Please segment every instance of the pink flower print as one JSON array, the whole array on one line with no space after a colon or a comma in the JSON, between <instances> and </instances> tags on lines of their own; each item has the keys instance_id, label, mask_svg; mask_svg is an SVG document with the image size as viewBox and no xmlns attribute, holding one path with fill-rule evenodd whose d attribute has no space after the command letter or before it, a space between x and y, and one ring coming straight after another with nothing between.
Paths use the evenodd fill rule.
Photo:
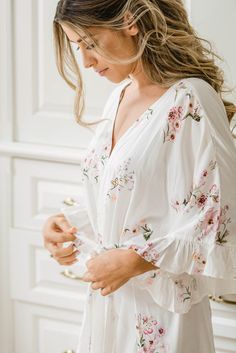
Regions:
<instances>
[{"instance_id":1,"label":"pink flower print","mask_svg":"<svg viewBox=\"0 0 236 353\"><path fill-rule=\"evenodd\" d=\"M95 148L94 148L89 151L86 157L83 162L83 176L87 177L86 178L85 180L83 177L83 181L88 180L93 183L98 183L99 179L100 172L104 166L106 161L108 158L108 146L109 145L105 144L96 150Z\"/></svg>"},{"instance_id":2,"label":"pink flower print","mask_svg":"<svg viewBox=\"0 0 236 353\"><path fill-rule=\"evenodd\" d=\"M198 209L203 210L208 204L208 206L212 205L212 200L214 204L215 203L219 203L219 188L215 183L211 186L208 192L203 191L203 187L207 182L207 178L211 176L211 172L215 169L216 165L216 161L210 160L208 167L201 172L200 177L198 183L191 186L189 193L182 201L177 200L171 201L171 205L178 213L182 210L185 212L189 212L195 205Z\"/></svg>"},{"instance_id":3,"label":"pink flower print","mask_svg":"<svg viewBox=\"0 0 236 353\"><path fill-rule=\"evenodd\" d=\"M160 272L158 269L157 271L156 271L148 277L145 281L146 284L148 285L152 285L154 282L157 276Z\"/></svg>"},{"instance_id":4,"label":"pink flower print","mask_svg":"<svg viewBox=\"0 0 236 353\"><path fill-rule=\"evenodd\" d=\"M201 222L200 229L201 227L202 236L205 236L212 232L216 232L217 229L219 224L218 222L219 216L219 211L218 209L214 209L214 207L212 207L206 212L204 216L204 220L202 221Z\"/></svg>"},{"instance_id":5,"label":"pink flower print","mask_svg":"<svg viewBox=\"0 0 236 353\"><path fill-rule=\"evenodd\" d=\"M155 265L159 258L159 254L155 248L152 243L148 243L146 247L142 250L137 252L147 261L150 262L154 265Z\"/></svg>"},{"instance_id":6,"label":"pink flower print","mask_svg":"<svg viewBox=\"0 0 236 353\"><path fill-rule=\"evenodd\" d=\"M139 231L139 227L137 225L135 228L134 226L131 230L131 231L133 235L137 235Z\"/></svg>"},{"instance_id":7,"label":"pink flower print","mask_svg":"<svg viewBox=\"0 0 236 353\"><path fill-rule=\"evenodd\" d=\"M167 141L174 140L176 136L176 132L180 129L181 123L182 122L180 122L183 109L182 107L174 107L169 111L168 118L168 124L167 131L168 132L164 133L164 143L167 139Z\"/></svg>"},{"instance_id":8,"label":"pink flower print","mask_svg":"<svg viewBox=\"0 0 236 353\"><path fill-rule=\"evenodd\" d=\"M146 241L149 240L149 239L153 233L153 230L151 229L151 225L148 225L144 219L137 224L131 227L126 227L124 231L123 232L123 236L129 237L133 237L133 236L142 234L144 238Z\"/></svg>"},{"instance_id":9,"label":"pink flower print","mask_svg":"<svg viewBox=\"0 0 236 353\"><path fill-rule=\"evenodd\" d=\"M148 243L144 248L142 246L133 244L129 246L129 249L131 249L135 251L142 257L147 261L150 262L155 265L157 261L159 258L159 254L152 243Z\"/></svg>"},{"instance_id":10,"label":"pink flower print","mask_svg":"<svg viewBox=\"0 0 236 353\"><path fill-rule=\"evenodd\" d=\"M141 226L145 226L146 224L147 223L145 219L141 219L139 222L140 227Z\"/></svg>"},{"instance_id":11,"label":"pink flower print","mask_svg":"<svg viewBox=\"0 0 236 353\"><path fill-rule=\"evenodd\" d=\"M117 200L118 194L117 192L122 192L120 191L125 190L132 191L132 190L134 186L134 177L135 173L136 172L129 170L129 164L131 163L131 159L130 158L120 165L117 175L112 179L110 183L111 185L107 193L107 195L112 201ZM113 196L116 195L116 197Z\"/></svg>"},{"instance_id":12,"label":"pink flower print","mask_svg":"<svg viewBox=\"0 0 236 353\"><path fill-rule=\"evenodd\" d=\"M190 287L188 285L184 284L183 279L178 279L180 280L175 280L175 282L174 282L176 286L177 294L177 298L178 302L183 303L187 300L190 300L191 298L191 294Z\"/></svg>"},{"instance_id":13,"label":"pink flower print","mask_svg":"<svg viewBox=\"0 0 236 353\"><path fill-rule=\"evenodd\" d=\"M158 330L158 332L160 337L165 335L166 332L164 328L160 327Z\"/></svg>"},{"instance_id":14,"label":"pink flower print","mask_svg":"<svg viewBox=\"0 0 236 353\"><path fill-rule=\"evenodd\" d=\"M189 97L190 101L188 109L188 112L185 118L190 117L194 120L198 122L200 121L203 115L202 109L199 103L196 98L196 97L193 96L192 93L188 92L187 96Z\"/></svg>"},{"instance_id":15,"label":"pink flower print","mask_svg":"<svg viewBox=\"0 0 236 353\"><path fill-rule=\"evenodd\" d=\"M203 194L200 194L196 199L196 203L199 208L201 208L205 206L207 199L207 195Z\"/></svg>"},{"instance_id":16,"label":"pink flower print","mask_svg":"<svg viewBox=\"0 0 236 353\"><path fill-rule=\"evenodd\" d=\"M195 251L193 255L194 265L194 273L199 274L203 273L204 269L206 265L206 259L203 255L203 254L196 252Z\"/></svg>"},{"instance_id":17,"label":"pink flower print","mask_svg":"<svg viewBox=\"0 0 236 353\"><path fill-rule=\"evenodd\" d=\"M128 249L131 249L137 252L141 249L141 246L135 245L133 244L129 246Z\"/></svg>"},{"instance_id":18,"label":"pink flower print","mask_svg":"<svg viewBox=\"0 0 236 353\"><path fill-rule=\"evenodd\" d=\"M173 201L171 202L171 206L178 212L180 209L180 204L178 200Z\"/></svg>"},{"instance_id":19,"label":"pink flower print","mask_svg":"<svg viewBox=\"0 0 236 353\"><path fill-rule=\"evenodd\" d=\"M178 130L180 127L181 126L179 121L177 121L173 124L173 128L176 130Z\"/></svg>"},{"instance_id":20,"label":"pink flower print","mask_svg":"<svg viewBox=\"0 0 236 353\"><path fill-rule=\"evenodd\" d=\"M190 117L197 122L201 122L200 121L203 115L202 109L200 105L196 99L193 95L191 91L188 91L186 94L190 101L187 110L184 115L184 110L182 106L175 106L171 108L168 114L167 123L167 131L164 131L164 139L163 144L167 141L175 141L177 132L181 129L182 123L184 120ZM176 90L176 94L175 101L177 97L179 90L183 88L185 89L187 88L183 85L184 86L177 86Z\"/></svg>"},{"instance_id":21,"label":"pink flower print","mask_svg":"<svg viewBox=\"0 0 236 353\"><path fill-rule=\"evenodd\" d=\"M147 278L145 282L147 285L152 285L154 281L152 278Z\"/></svg>"},{"instance_id":22,"label":"pink flower print","mask_svg":"<svg viewBox=\"0 0 236 353\"><path fill-rule=\"evenodd\" d=\"M219 202L219 190L216 184L213 184L209 192L209 194L213 201L217 203Z\"/></svg>"},{"instance_id":23,"label":"pink flower print","mask_svg":"<svg viewBox=\"0 0 236 353\"><path fill-rule=\"evenodd\" d=\"M116 201L117 199L117 195L116 194L112 194L111 197L111 201Z\"/></svg>"},{"instance_id":24,"label":"pink flower print","mask_svg":"<svg viewBox=\"0 0 236 353\"><path fill-rule=\"evenodd\" d=\"M142 316L140 313L137 317L137 322L136 327L138 335L138 349L139 347L138 353L154 353L159 352L159 346L162 352L167 352L167 350L162 350L167 348L163 339L166 333L166 331L160 324L160 323L151 316L145 316L147 315Z\"/></svg>"},{"instance_id":25,"label":"pink flower print","mask_svg":"<svg viewBox=\"0 0 236 353\"><path fill-rule=\"evenodd\" d=\"M224 207L220 209L220 212L218 218L218 227L216 237L216 244L221 245L225 245L223 244L227 243L227 238L229 234L227 227L228 224L231 223L231 218L227 216L227 214L229 210L229 206L227 205L224 206Z\"/></svg>"},{"instance_id":26,"label":"pink flower print","mask_svg":"<svg viewBox=\"0 0 236 353\"><path fill-rule=\"evenodd\" d=\"M227 205L222 208L223 207L212 207L208 209L206 213L203 214L202 218L198 223L196 226L196 229L200 229L201 233L199 237L198 236L198 240L200 240L205 236L212 234L215 238L216 242L216 244L221 245L225 244L227 242L227 238L229 234L227 227L228 224L231 223L231 218L227 216L227 213L229 209L228 205ZM215 199L214 202L216 202Z\"/></svg>"}]
</instances>

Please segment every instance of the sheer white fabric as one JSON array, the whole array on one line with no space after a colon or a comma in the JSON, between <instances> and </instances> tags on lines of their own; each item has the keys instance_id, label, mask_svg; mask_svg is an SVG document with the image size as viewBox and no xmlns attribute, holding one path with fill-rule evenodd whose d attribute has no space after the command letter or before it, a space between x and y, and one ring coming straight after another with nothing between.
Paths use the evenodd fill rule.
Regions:
<instances>
[{"instance_id":1,"label":"sheer white fabric","mask_svg":"<svg viewBox=\"0 0 236 353\"><path fill-rule=\"evenodd\" d=\"M236 226L235 222L236 190L234 183L236 179L236 166L235 149L223 103L213 88L201 79L193 78L182 80L174 85L143 114L135 122L118 141L111 154L112 131L120 95L127 82L115 89L108 100L103 117L108 119L98 127L97 132L88 149L82 166L87 200L87 211L93 230L91 251L106 251L111 248L131 248L148 261L156 265L159 269L134 278L116 292L107 297L102 297L99 292L89 288L83 327L77 353L209 353L214 352L208 294L236 293ZM77 241L78 249L90 251L86 244L86 234L83 234L85 241Z\"/></svg>"}]
</instances>

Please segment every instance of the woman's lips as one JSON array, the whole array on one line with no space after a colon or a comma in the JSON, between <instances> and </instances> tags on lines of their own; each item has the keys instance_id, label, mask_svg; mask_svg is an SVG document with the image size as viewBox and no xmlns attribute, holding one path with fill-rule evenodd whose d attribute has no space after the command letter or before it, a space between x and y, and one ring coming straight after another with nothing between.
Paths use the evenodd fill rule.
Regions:
<instances>
[{"instance_id":1,"label":"woman's lips","mask_svg":"<svg viewBox=\"0 0 236 353\"><path fill-rule=\"evenodd\" d=\"M106 72L108 69L109 68L107 68L103 70L99 72L98 72L100 76L104 76Z\"/></svg>"}]
</instances>

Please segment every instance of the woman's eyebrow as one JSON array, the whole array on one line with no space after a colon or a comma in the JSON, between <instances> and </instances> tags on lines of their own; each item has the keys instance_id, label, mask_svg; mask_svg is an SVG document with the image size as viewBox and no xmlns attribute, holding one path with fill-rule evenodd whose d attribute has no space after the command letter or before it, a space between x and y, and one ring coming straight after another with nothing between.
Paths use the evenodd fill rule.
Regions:
<instances>
[{"instance_id":1,"label":"woman's eyebrow","mask_svg":"<svg viewBox=\"0 0 236 353\"><path fill-rule=\"evenodd\" d=\"M87 36L83 36L82 38L77 40L76 42L72 41L69 42L75 43L79 43L83 41L84 39L89 38ZM90 36L92 37L97 36L95 35L97 34L93 34L93 35Z\"/></svg>"},{"instance_id":2,"label":"woman's eyebrow","mask_svg":"<svg viewBox=\"0 0 236 353\"><path fill-rule=\"evenodd\" d=\"M87 38L87 36L83 36L82 38L77 40L77 43L83 42L81 41Z\"/></svg>"}]
</instances>

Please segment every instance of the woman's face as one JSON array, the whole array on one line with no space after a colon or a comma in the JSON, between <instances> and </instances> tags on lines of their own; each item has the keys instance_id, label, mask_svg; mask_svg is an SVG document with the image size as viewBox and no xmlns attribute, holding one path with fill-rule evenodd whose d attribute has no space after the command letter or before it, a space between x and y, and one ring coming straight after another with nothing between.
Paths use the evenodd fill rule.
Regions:
<instances>
[{"instance_id":1,"label":"woman's face","mask_svg":"<svg viewBox=\"0 0 236 353\"><path fill-rule=\"evenodd\" d=\"M61 26L68 38L72 42L77 43L79 49L82 57L84 67L93 69L102 76L104 76L113 83L118 83L122 81L135 71L137 66L137 62L129 64L118 64L110 63L108 59L98 54L90 41L82 31L78 29L78 34L65 24L61 24ZM104 48L104 51L109 53L113 58L123 59L127 59L136 53L136 49L134 37L137 33L137 29L134 26L129 29L117 32L109 30L109 29L94 27L89 28L90 33L101 48ZM85 38L88 44L83 41Z\"/></svg>"}]
</instances>

